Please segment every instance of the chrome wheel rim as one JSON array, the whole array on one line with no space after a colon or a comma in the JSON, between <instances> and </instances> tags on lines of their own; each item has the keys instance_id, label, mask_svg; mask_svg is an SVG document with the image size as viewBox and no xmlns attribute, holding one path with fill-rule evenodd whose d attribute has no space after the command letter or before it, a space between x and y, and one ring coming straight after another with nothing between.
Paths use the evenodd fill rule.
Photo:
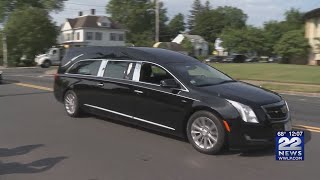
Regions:
<instances>
[{"instance_id":1,"label":"chrome wheel rim","mask_svg":"<svg viewBox=\"0 0 320 180\"><path fill-rule=\"evenodd\" d=\"M218 130L216 124L210 119L206 117L199 117L192 123L191 128L191 135L194 142L199 148L204 149L210 149L214 147L217 142L218 138Z\"/></svg>"},{"instance_id":2,"label":"chrome wheel rim","mask_svg":"<svg viewBox=\"0 0 320 180\"><path fill-rule=\"evenodd\" d=\"M65 98L65 105L66 111L70 114L74 114L75 112L76 107L75 100L75 96L72 94L68 94Z\"/></svg>"}]
</instances>

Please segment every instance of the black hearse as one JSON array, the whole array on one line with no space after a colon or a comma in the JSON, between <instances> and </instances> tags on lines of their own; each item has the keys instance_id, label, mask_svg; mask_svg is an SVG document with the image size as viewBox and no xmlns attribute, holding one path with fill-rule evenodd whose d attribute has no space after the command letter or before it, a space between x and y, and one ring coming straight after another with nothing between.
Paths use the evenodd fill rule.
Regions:
<instances>
[{"instance_id":1,"label":"black hearse","mask_svg":"<svg viewBox=\"0 0 320 180\"><path fill-rule=\"evenodd\" d=\"M102 47L73 48L67 52L55 77L54 92L56 99L64 104L67 114L73 117L79 116L83 112L106 116L113 119L120 120L155 130L180 136L186 136L191 144L200 152L210 154L218 153L224 145L228 144L230 148L242 148L268 145L272 143L274 138L274 132L278 130L291 130L291 123L289 110L285 100L274 92L235 80L221 72L191 57L175 52L163 49L149 48Z\"/></svg>"}]
</instances>

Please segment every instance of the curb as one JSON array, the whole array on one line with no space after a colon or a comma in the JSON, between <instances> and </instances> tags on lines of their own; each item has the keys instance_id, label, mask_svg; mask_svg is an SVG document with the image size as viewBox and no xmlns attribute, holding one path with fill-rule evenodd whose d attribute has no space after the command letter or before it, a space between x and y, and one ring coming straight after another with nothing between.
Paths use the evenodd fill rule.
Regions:
<instances>
[{"instance_id":1,"label":"curb","mask_svg":"<svg viewBox=\"0 0 320 180\"><path fill-rule=\"evenodd\" d=\"M281 91L271 90L280 94L289 95L302 96L309 97L313 97L320 98L320 93L309 93L301 92L285 91Z\"/></svg>"}]
</instances>

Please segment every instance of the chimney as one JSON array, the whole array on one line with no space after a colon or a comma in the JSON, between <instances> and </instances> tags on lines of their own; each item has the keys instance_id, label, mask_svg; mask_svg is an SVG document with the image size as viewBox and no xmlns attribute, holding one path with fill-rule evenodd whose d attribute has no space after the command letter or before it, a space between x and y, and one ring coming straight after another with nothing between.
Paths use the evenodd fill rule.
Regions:
<instances>
[{"instance_id":1,"label":"chimney","mask_svg":"<svg viewBox=\"0 0 320 180\"><path fill-rule=\"evenodd\" d=\"M96 10L95 9L91 9L91 15L95 15Z\"/></svg>"},{"instance_id":2,"label":"chimney","mask_svg":"<svg viewBox=\"0 0 320 180\"><path fill-rule=\"evenodd\" d=\"M79 16L83 16L83 12L81 11L79 11Z\"/></svg>"}]
</instances>

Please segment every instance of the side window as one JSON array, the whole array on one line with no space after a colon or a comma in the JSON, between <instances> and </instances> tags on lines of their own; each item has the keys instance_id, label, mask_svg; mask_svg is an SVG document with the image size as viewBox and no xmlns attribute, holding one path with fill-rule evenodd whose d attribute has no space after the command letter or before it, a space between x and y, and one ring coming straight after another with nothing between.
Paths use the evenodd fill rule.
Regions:
<instances>
[{"instance_id":1,"label":"side window","mask_svg":"<svg viewBox=\"0 0 320 180\"><path fill-rule=\"evenodd\" d=\"M100 67L101 61L97 61L91 60L93 61L83 61L79 62L72 67L69 71L68 73L72 74L89 75L97 76L98 72Z\"/></svg>"},{"instance_id":2,"label":"side window","mask_svg":"<svg viewBox=\"0 0 320 180\"><path fill-rule=\"evenodd\" d=\"M162 68L158 66L148 63L144 63L141 68L140 73L140 80L138 81L145 82L155 84L160 84L160 81L167 79L174 79L169 73Z\"/></svg>"},{"instance_id":3,"label":"side window","mask_svg":"<svg viewBox=\"0 0 320 180\"><path fill-rule=\"evenodd\" d=\"M122 61L108 61L107 65L105 69L104 77L122 79L126 79L131 80L133 76L134 71L136 63L132 62Z\"/></svg>"}]
</instances>

